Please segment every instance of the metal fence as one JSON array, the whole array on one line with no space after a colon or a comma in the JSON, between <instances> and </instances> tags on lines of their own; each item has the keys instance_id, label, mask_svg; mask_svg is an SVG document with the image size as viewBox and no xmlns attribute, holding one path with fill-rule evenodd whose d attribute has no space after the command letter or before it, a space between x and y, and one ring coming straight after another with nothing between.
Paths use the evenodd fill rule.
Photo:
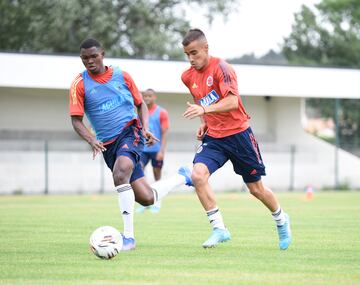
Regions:
<instances>
[{"instance_id":1,"label":"metal fence","mask_svg":"<svg viewBox=\"0 0 360 285\"><path fill-rule=\"evenodd\" d=\"M49 194L72 193L101 193L113 191L112 175L100 155L92 160L91 148L84 142L76 140L63 141L59 140L26 140L0 140L0 194ZM315 150L310 146L280 145L268 143L260 143L261 151L267 170L267 175L263 179L269 186L276 190L294 190L303 189L308 185L313 185L318 188L334 188L337 179L341 183L350 187L359 188L355 181L360 173L360 162L355 167L359 166L358 171L340 155L337 162L334 148L329 145L325 150ZM185 143L180 141L170 140L163 172L165 177L175 172L180 165L191 165L196 148L196 143L192 138ZM227 163L222 169L216 172L210 180L215 189L220 191L242 189L243 185L241 177L234 174L231 163Z\"/></svg>"}]
</instances>

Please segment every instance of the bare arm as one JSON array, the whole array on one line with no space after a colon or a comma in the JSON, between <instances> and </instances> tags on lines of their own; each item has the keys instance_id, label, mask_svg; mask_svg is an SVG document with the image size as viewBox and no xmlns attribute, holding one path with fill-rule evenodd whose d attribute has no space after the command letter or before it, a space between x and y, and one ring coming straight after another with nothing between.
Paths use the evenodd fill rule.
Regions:
<instances>
[{"instance_id":1,"label":"bare arm","mask_svg":"<svg viewBox=\"0 0 360 285\"><path fill-rule=\"evenodd\" d=\"M167 141L168 128L163 128L165 129L161 129L161 144L160 149L156 156L157 161L158 160L162 160L164 159L164 155Z\"/></svg>"},{"instance_id":2,"label":"bare arm","mask_svg":"<svg viewBox=\"0 0 360 285\"><path fill-rule=\"evenodd\" d=\"M146 144L151 145L155 143L157 141L159 141L159 139L154 136L149 130L148 121L149 123L149 116L148 109L145 102L144 102L142 98L142 103L138 106L137 107L138 114L143 127L143 134L146 140Z\"/></svg>"},{"instance_id":3,"label":"bare arm","mask_svg":"<svg viewBox=\"0 0 360 285\"><path fill-rule=\"evenodd\" d=\"M144 131L148 131L149 127L148 124L149 120L149 116L148 109L145 102L144 103L143 99L141 105L137 106L137 110L139 115L140 120L142 124Z\"/></svg>"},{"instance_id":4,"label":"bare arm","mask_svg":"<svg viewBox=\"0 0 360 285\"><path fill-rule=\"evenodd\" d=\"M215 104L208 106L204 107L200 105L187 103L188 106L186 111L185 111L183 115L185 118L192 119L196 117L201 116L208 113L219 113L228 112L238 108L239 101L237 96L231 93L230 92L227 96Z\"/></svg>"},{"instance_id":5,"label":"bare arm","mask_svg":"<svg viewBox=\"0 0 360 285\"><path fill-rule=\"evenodd\" d=\"M102 152L106 150L102 142L98 141L89 131L86 127L83 122L83 117L81 116L71 116L71 119L72 125L74 129L79 135L84 140L89 143L92 148L93 152L93 160L97 154L97 153Z\"/></svg>"},{"instance_id":6,"label":"bare arm","mask_svg":"<svg viewBox=\"0 0 360 285\"><path fill-rule=\"evenodd\" d=\"M165 151L167 140L168 128L164 129L161 130L162 138L161 144L160 151L164 153Z\"/></svg>"}]
</instances>

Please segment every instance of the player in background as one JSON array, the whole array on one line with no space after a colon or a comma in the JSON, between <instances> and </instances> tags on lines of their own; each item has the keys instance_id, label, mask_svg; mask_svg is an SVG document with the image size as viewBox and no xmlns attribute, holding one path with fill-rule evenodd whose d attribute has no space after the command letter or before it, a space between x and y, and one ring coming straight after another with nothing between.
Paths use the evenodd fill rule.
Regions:
<instances>
[{"instance_id":1,"label":"player in background","mask_svg":"<svg viewBox=\"0 0 360 285\"><path fill-rule=\"evenodd\" d=\"M134 228L133 221L135 201L146 206L154 204L165 196L174 188L185 183L190 184L189 169L181 167L179 173L165 180L159 181L150 186L145 179L140 163L140 157L145 142L151 145L157 139L148 129L148 111L140 93L131 76L126 72L117 67L105 66L103 61L105 52L101 44L96 39L87 39L80 45L80 57L86 69L73 80L70 90L70 99L69 106L72 125L75 131L91 146L94 158L98 153L102 153L105 161L112 172L115 189L118 193L118 202L124 225L123 238L123 250L130 250L135 248ZM92 135L82 121L85 113L97 136Z\"/></svg>"},{"instance_id":2,"label":"player in background","mask_svg":"<svg viewBox=\"0 0 360 285\"><path fill-rule=\"evenodd\" d=\"M188 88L193 97L195 104L187 103L187 108L183 115L189 119L200 117L201 124L197 132L197 138L203 142L198 149L193 162L192 179L199 199L206 212L213 229L212 234L203 244L203 248L214 247L219 243L230 240L231 236L223 221L222 215L217 205L214 193L208 181L211 174L224 165L229 159L232 163L235 173L241 175L251 194L261 201L270 211L276 223L279 237L279 247L283 250L287 249L291 241L290 221L288 216L282 209L273 192L262 183L261 176L265 174L265 169L257 142L249 125L249 117L245 110L238 90L236 74L232 67L223 60L209 55L207 39L202 31L198 29L190 29L182 41L184 51L190 63L191 67L182 74L182 81Z\"/></svg>"},{"instance_id":3,"label":"player in background","mask_svg":"<svg viewBox=\"0 0 360 285\"><path fill-rule=\"evenodd\" d=\"M161 173L163 165L164 159L165 150L167 139L167 135L169 127L169 122L168 113L165 109L158 105L156 103L157 96L154 90L149 88L143 94L143 99L147 106L149 113L149 128L151 133L155 135L159 140L152 145L145 145L145 146L140 158L143 169L144 169L151 159L151 164L153 169L153 173L155 181L159 181L161 178ZM158 202L152 205L147 207L141 206L137 209L137 212L142 213L148 207L152 213L159 213L161 206L161 201L159 200Z\"/></svg>"}]
</instances>

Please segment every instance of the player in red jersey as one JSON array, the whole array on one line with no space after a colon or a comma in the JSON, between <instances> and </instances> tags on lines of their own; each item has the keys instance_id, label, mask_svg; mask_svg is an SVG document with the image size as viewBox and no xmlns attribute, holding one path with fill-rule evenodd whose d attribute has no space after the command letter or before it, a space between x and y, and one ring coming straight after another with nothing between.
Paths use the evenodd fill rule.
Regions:
<instances>
[{"instance_id":1,"label":"player in red jersey","mask_svg":"<svg viewBox=\"0 0 360 285\"><path fill-rule=\"evenodd\" d=\"M183 115L190 120L199 116L202 122L197 132L197 139L202 141L202 145L198 149L193 162L192 180L199 199L206 212L213 229L212 235L202 244L204 248L213 247L220 243L231 239L230 233L224 224L222 216L216 202L214 193L208 182L210 175L225 164L229 159L232 163L235 173L241 175L251 194L261 201L271 212L276 223L279 237L279 248L285 250L290 244L291 240L290 221L288 216L281 208L273 192L262 183L261 176L265 174L265 167L263 163L258 145L249 125L249 117L246 112L238 91L237 78L234 70L229 64L218 58L210 56L208 52L208 42L203 32L198 29L191 29L185 36L182 42L184 50L192 66L182 74L182 81L188 88L193 97L195 104L187 103L187 108Z\"/></svg>"}]
</instances>

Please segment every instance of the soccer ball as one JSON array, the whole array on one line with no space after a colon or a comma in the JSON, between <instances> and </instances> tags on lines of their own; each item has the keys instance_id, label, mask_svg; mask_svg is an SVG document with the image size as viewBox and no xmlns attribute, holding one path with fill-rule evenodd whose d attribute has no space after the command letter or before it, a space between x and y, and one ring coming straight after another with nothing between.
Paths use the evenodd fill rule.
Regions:
<instances>
[{"instance_id":1,"label":"soccer ball","mask_svg":"<svg viewBox=\"0 0 360 285\"><path fill-rule=\"evenodd\" d=\"M110 259L116 256L121 250L123 244L123 240L122 235L118 230L113 227L109 226L103 226L98 228L91 234L90 239L90 248L93 253L98 257L102 259Z\"/></svg>"}]
</instances>

